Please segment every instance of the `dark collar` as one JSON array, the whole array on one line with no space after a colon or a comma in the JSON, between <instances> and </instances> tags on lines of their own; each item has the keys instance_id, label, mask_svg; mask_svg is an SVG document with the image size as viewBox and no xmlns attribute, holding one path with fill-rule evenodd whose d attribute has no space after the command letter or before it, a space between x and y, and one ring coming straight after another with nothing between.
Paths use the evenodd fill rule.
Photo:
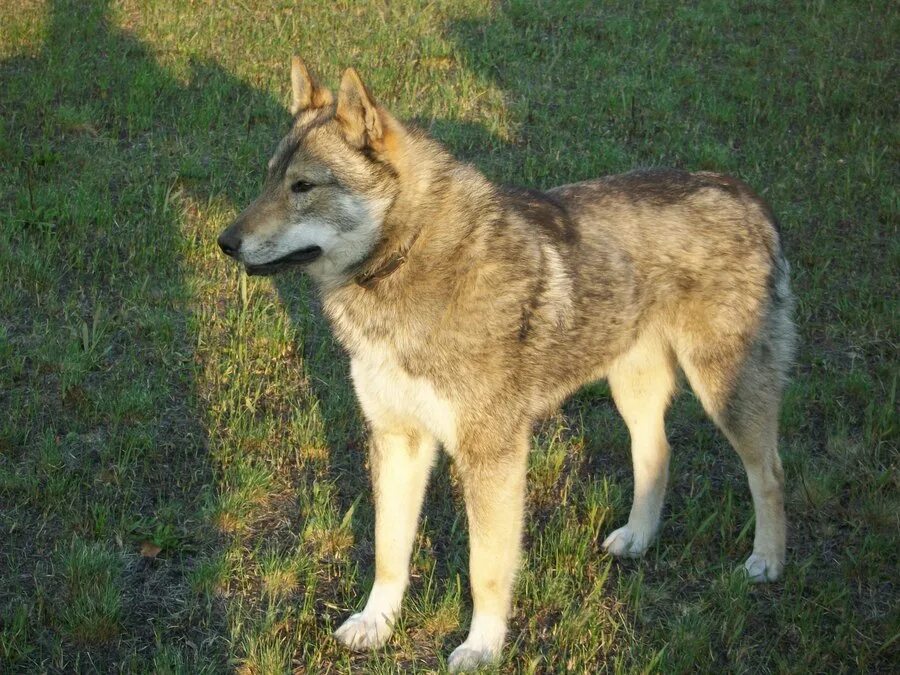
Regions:
<instances>
[{"instance_id":1,"label":"dark collar","mask_svg":"<svg viewBox=\"0 0 900 675\"><path fill-rule=\"evenodd\" d=\"M366 290L370 290L375 287L380 280L388 277L407 262L409 252L415 244L421 231L421 227L415 234L410 242L404 247L397 250L392 253L378 266L373 269L360 272L355 278L355 283Z\"/></svg>"}]
</instances>

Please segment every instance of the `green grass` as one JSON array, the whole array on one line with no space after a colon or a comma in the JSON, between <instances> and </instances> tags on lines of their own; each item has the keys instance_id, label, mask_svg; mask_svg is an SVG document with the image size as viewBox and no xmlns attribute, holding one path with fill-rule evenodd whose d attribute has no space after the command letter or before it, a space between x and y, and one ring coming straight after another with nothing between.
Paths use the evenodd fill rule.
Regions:
<instances>
[{"instance_id":1,"label":"green grass","mask_svg":"<svg viewBox=\"0 0 900 675\"><path fill-rule=\"evenodd\" d=\"M898 130L896 101L900 16L888 2L602 2L304 2L162 3L28 0L0 6L0 671L325 672L439 669L464 632L470 614L465 526L451 464L441 461L428 501L402 627L385 650L370 656L345 653L328 635L362 601L373 574L373 522L364 458L365 436L341 356L303 279L248 280L216 252L215 234L256 194L267 156L287 126L288 56L298 50L333 87L344 65L357 65L375 94L403 118L413 119L496 180L543 187L651 164L732 172L760 190L779 214L794 275L802 345L783 415L790 561L782 583L751 588L735 570L751 551L752 507L740 463L688 393L668 414L674 475L660 539L642 561L619 563L602 553L598 542L628 516L631 482L627 434L602 384L586 389L536 431L530 478L527 551L502 670L850 672L895 670L900 654L898 423ZM157 556L141 555L146 541L161 548Z\"/></svg>"}]
</instances>

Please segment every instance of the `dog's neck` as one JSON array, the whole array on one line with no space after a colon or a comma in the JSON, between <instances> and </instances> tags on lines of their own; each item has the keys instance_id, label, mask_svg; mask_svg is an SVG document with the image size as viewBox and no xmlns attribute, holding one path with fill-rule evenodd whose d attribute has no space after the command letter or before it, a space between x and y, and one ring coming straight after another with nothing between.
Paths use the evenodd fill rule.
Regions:
<instances>
[{"instance_id":1,"label":"dog's neck","mask_svg":"<svg viewBox=\"0 0 900 675\"><path fill-rule=\"evenodd\" d=\"M392 151L384 154L383 161L387 162L405 188L395 198L385 215L383 227L388 234L375 248L351 279L354 284L367 291L373 290L381 282L394 274L407 263L411 251L416 244L428 220L421 217L421 209L428 204L429 196L433 194L433 183L446 169L446 164L452 164L456 162L443 148L427 137L411 134L398 123L393 120ZM433 163L409 163L408 156L434 156L438 160ZM426 150L422 148L416 149L417 144L431 146Z\"/></svg>"},{"instance_id":2,"label":"dog's neck","mask_svg":"<svg viewBox=\"0 0 900 675\"><path fill-rule=\"evenodd\" d=\"M444 268L442 262L458 248L460 241L468 235L468 229L459 227L460 220L468 225L478 221L474 218L446 219L448 208L462 204L483 214L493 206L493 188L477 169L459 162L439 144L423 134L405 131L396 145L391 165L400 179L401 189L384 215L383 238L372 251L347 278L346 282L328 292L334 302L354 304L364 297L389 301L398 293L405 294L406 283L419 283L423 280L416 270L424 263L435 273L437 267ZM453 279L445 278L442 283L446 291L453 287ZM410 162L409 157L428 157L426 161Z\"/></svg>"},{"instance_id":3,"label":"dog's neck","mask_svg":"<svg viewBox=\"0 0 900 675\"><path fill-rule=\"evenodd\" d=\"M355 275L353 279L356 285L366 290L371 290L382 280L390 276L406 263L410 252L423 229L419 227L408 242L394 249L385 256L379 256L374 264L367 267Z\"/></svg>"},{"instance_id":4,"label":"dog's neck","mask_svg":"<svg viewBox=\"0 0 900 675\"><path fill-rule=\"evenodd\" d=\"M352 271L345 283L323 290L323 308L338 340L351 354L357 353L367 341L392 340L401 326L405 331L404 348L410 348L409 339L429 339L424 329L426 319L439 322L453 302L465 303L464 295L470 290L463 278L473 270L472 255L479 256L488 249L478 245L467 247L466 241L485 237L479 229L497 221L499 211L493 186L476 169L457 162L445 152L435 157L432 149L433 160L411 169L412 173L404 176L404 187L385 215L384 237L358 269Z\"/></svg>"}]
</instances>

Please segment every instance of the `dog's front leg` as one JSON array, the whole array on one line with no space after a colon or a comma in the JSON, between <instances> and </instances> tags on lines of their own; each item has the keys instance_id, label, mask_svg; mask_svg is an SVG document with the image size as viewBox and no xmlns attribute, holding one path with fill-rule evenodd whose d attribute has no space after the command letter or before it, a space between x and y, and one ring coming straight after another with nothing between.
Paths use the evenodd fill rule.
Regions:
<instances>
[{"instance_id":1,"label":"dog's front leg","mask_svg":"<svg viewBox=\"0 0 900 675\"><path fill-rule=\"evenodd\" d=\"M467 670L498 660L503 646L515 578L520 558L529 436L526 429L518 434L513 447L508 444L491 446L482 440L459 460L469 527L470 549L470 578L474 608L470 629L466 640L452 652L448 664L452 672Z\"/></svg>"},{"instance_id":2,"label":"dog's front leg","mask_svg":"<svg viewBox=\"0 0 900 675\"><path fill-rule=\"evenodd\" d=\"M408 583L410 559L420 511L428 478L436 456L437 447L433 438L425 432L408 430L394 431L376 431L371 442L370 464L375 504L375 519L376 568L374 584L363 611L351 616L335 633L336 638L348 647L355 650L375 649L383 645L389 638L399 614L402 599Z\"/></svg>"}]
</instances>

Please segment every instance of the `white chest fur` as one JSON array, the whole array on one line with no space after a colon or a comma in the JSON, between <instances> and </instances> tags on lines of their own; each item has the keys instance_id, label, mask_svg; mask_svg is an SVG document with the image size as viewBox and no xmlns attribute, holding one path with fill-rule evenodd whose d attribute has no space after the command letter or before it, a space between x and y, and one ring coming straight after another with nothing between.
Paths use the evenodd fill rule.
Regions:
<instances>
[{"instance_id":1,"label":"white chest fur","mask_svg":"<svg viewBox=\"0 0 900 675\"><path fill-rule=\"evenodd\" d=\"M372 345L365 353L351 358L351 374L360 404L367 419L374 425L383 429L423 429L429 432L440 442L448 453L453 453L457 443L456 416L452 402L438 393L427 379L410 376L400 365L391 347L384 345Z\"/></svg>"}]
</instances>

